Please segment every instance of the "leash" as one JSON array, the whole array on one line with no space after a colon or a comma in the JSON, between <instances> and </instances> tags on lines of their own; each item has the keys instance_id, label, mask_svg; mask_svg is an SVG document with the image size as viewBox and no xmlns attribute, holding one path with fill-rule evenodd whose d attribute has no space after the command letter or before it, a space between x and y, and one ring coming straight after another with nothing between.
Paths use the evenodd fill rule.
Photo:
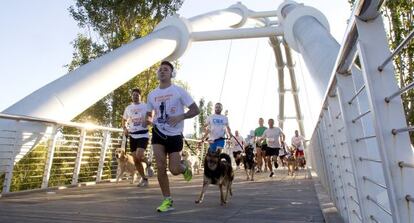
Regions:
<instances>
[{"instance_id":1,"label":"leash","mask_svg":"<svg viewBox=\"0 0 414 223\"><path fill-rule=\"evenodd\" d=\"M181 136L182 136L184 141L186 145L193 154L194 155L198 155L196 151L197 150L195 150L191 147L189 143L185 138L182 133Z\"/></svg>"},{"instance_id":2,"label":"leash","mask_svg":"<svg viewBox=\"0 0 414 223\"><path fill-rule=\"evenodd\" d=\"M231 138L234 138L237 143L242 149L243 150L245 149L243 147L234 135L231 135Z\"/></svg>"}]
</instances>

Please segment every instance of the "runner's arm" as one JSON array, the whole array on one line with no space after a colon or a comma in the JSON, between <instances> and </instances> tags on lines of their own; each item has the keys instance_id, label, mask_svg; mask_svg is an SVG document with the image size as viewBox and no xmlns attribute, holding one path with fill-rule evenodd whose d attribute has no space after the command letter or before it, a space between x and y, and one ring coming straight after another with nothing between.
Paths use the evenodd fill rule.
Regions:
<instances>
[{"instance_id":1,"label":"runner's arm","mask_svg":"<svg viewBox=\"0 0 414 223\"><path fill-rule=\"evenodd\" d=\"M192 118L196 116L201 112L196 104L197 103L192 103L188 108L190 109L185 113L181 115L170 117L169 116L168 121L169 125L174 126L178 124L180 122L186 119L188 119Z\"/></svg>"}]
</instances>

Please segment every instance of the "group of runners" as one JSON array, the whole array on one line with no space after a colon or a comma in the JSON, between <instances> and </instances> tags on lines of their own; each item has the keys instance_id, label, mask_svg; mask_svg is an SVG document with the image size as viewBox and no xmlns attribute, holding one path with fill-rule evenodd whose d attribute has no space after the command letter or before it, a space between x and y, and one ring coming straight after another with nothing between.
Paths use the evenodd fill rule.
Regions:
<instances>
[{"instance_id":1,"label":"group of runners","mask_svg":"<svg viewBox=\"0 0 414 223\"><path fill-rule=\"evenodd\" d=\"M159 212L173 211L173 200L171 195L169 179L167 173L167 165L171 174L176 175L182 174L186 181L190 181L192 177L191 169L186 162L182 161L180 152L183 148L183 138L184 120L192 118L199 114L199 108L187 91L171 82L176 74L174 67L169 61L162 61L157 73L159 86L149 93L146 104L141 99L141 93L139 89L133 89L131 95L132 103L126 107L123 117L122 125L124 129L124 134L129 137L130 150L134 158L136 168L141 176L140 187L148 185L148 177L143 168L143 163L147 163L147 168L151 169L151 162L145 158L145 151L149 142L149 125L152 125L152 132L151 143L157 167L157 177L163 197L161 204L155 209ZM238 131L232 134L227 116L221 114L224 106L220 103L215 103L214 113L207 118L205 125L206 133L201 140L210 142L209 151L224 150L226 141L230 144L231 152L236 161L237 169L240 165L240 156L246 145L255 145L256 151L257 171L261 173L263 164L265 171L268 167L270 171L270 177L274 175L272 161L278 156L281 151L286 152L283 148L285 144L285 135L279 127L275 127L273 118L268 120L268 128L264 127L264 120L260 118L258 127L245 141ZM295 130L295 135L292 139L292 145L296 147L296 155L303 155L303 145L304 139Z\"/></svg>"}]
</instances>

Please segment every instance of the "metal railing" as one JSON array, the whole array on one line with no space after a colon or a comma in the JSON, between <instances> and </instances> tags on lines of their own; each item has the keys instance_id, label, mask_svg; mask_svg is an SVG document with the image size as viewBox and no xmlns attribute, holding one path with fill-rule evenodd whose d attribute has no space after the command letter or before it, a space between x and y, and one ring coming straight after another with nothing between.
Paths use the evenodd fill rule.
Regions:
<instances>
[{"instance_id":1,"label":"metal railing","mask_svg":"<svg viewBox=\"0 0 414 223\"><path fill-rule=\"evenodd\" d=\"M324 104L320 111L320 118L313 132L308 151L312 158L310 165L319 176L322 184L329 192L331 198L345 222L393 222L402 223L414 221L413 197L414 193L414 151L411 145L408 132L413 131L414 126L407 126L400 95L414 88L414 82L399 89L393 67L388 63L414 38L414 29L402 42L394 52L390 53L381 16L364 17L359 14L365 10L365 14L380 15L378 11L381 1L367 1L361 0L357 4L349 23L346 35L333 70L330 84L325 95ZM371 5L378 3L377 7Z\"/></svg>"},{"instance_id":2,"label":"metal railing","mask_svg":"<svg viewBox=\"0 0 414 223\"><path fill-rule=\"evenodd\" d=\"M65 186L73 186L83 183L96 183L104 181L114 181L118 172L118 168L115 156L115 150L123 145L127 139L123 135L122 129L104 127L94 125L70 122L61 122L30 117L0 114L0 122L7 122L11 129L0 129L0 191L5 194L14 192ZM190 139L186 139L192 148L185 145L184 149L193 152L196 148L195 144L200 141ZM200 158L204 156L207 148L202 144L197 154ZM152 154L152 149L147 149L145 155L155 164ZM154 169L156 174L156 165L152 165Z\"/></svg>"}]
</instances>

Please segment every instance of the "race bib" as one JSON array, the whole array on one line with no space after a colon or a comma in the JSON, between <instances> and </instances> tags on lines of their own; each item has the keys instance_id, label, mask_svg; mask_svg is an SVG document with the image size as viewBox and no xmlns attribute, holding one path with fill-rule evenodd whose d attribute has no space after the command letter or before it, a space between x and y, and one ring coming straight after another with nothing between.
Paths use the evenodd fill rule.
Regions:
<instances>
[{"instance_id":1,"label":"race bib","mask_svg":"<svg viewBox=\"0 0 414 223\"><path fill-rule=\"evenodd\" d=\"M266 140L270 143L274 143L276 140L273 138L269 138Z\"/></svg>"}]
</instances>

